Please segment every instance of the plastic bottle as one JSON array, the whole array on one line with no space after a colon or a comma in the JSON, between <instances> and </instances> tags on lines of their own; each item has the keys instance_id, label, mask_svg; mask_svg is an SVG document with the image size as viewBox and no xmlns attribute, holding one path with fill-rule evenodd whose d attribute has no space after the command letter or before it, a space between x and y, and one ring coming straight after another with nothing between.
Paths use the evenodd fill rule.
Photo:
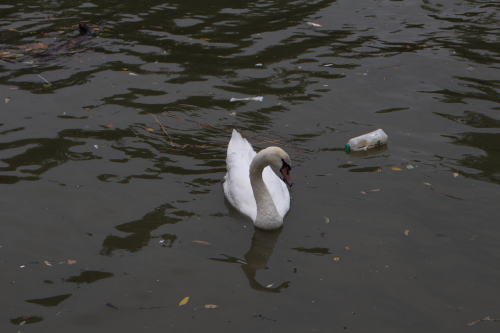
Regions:
<instances>
[{"instance_id":1,"label":"plastic bottle","mask_svg":"<svg viewBox=\"0 0 500 333\"><path fill-rule=\"evenodd\" d=\"M356 151L363 151L386 144L388 140L387 134L381 129L376 130L357 137L351 138L345 146L345 152Z\"/></svg>"}]
</instances>

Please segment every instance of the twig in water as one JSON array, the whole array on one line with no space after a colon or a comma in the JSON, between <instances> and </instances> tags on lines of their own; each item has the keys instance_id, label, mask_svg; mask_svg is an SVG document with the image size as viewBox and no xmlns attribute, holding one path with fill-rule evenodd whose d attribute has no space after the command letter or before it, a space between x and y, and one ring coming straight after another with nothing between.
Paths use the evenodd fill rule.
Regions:
<instances>
[{"instance_id":1,"label":"twig in water","mask_svg":"<svg viewBox=\"0 0 500 333\"><path fill-rule=\"evenodd\" d=\"M46 84L50 86L51 84L48 80L41 75L39 74L37 74L38 77L43 80Z\"/></svg>"},{"instance_id":2,"label":"twig in water","mask_svg":"<svg viewBox=\"0 0 500 333\"><path fill-rule=\"evenodd\" d=\"M174 143L171 137L166 129L166 128L161 122L156 115L152 115L155 120L159 126L165 136L168 138L169 142L170 145L175 147L178 145L174 144Z\"/></svg>"}]
</instances>

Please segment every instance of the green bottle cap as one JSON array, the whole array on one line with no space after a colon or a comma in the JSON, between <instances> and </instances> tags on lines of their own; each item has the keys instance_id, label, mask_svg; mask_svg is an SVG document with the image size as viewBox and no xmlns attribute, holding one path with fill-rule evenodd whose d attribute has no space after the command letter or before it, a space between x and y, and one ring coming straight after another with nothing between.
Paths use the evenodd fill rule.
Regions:
<instances>
[{"instance_id":1,"label":"green bottle cap","mask_svg":"<svg viewBox=\"0 0 500 333\"><path fill-rule=\"evenodd\" d=\"M349 144L346 144L345 146L345 150L348 154L351 150L351 148Z\"/></svg>"}]
</instances>

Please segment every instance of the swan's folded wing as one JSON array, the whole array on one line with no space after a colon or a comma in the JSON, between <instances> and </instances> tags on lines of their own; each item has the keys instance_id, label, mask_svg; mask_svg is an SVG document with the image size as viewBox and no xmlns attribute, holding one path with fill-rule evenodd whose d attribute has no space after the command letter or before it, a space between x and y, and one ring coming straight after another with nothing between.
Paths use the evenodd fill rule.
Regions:
<instances>
[{"instance_id":1,"label":"swan's folded wing","mask_svg":"<svg viewBox=\"0 0 500 333\"><path fill-rule=\"evenodd\" d=\"M277 210L281 217L284 217L289 210L290 206L290 196L288 188L284 181L277 176L269 166L264 169L263 174L263 179L266 185L275 205Z\"/></svg>"},{"instance_id":2,"label":"swan's folded wing","mask_svg":"<svg viewBox=\"0 0 500 333\"><path fill-rule=\"evenodd\" d=\"M242 213L248 216L254 221L256 217L257 211L255 200L250 182L249 173L249 167L252 160L256 154L249 142L245 139L234 129L228 146L226 162L227 166L227 172L223 186L225 195L229 202Z\"/></svg>"}]
</instances>

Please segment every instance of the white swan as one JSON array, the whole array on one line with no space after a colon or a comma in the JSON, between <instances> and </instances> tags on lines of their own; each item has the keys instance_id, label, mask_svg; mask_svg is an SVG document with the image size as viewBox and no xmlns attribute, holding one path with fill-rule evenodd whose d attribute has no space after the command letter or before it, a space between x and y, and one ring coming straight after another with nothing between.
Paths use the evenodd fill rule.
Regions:
<instances>
[{"instance_id":1,"label":"white swan","mask_svg":"<svg viewBox=\"0 0 500 333\"><path fill-rule=\"evenodd\" d=\"M286 183L291 186L290 172L291 168L291 161L289 155L282 149L278 147L267 147L256 154L249 142L233 129L232 136L227 149L227 172L223 186L226 198L236 209L253 220L255 227L263 229L276 229L282 226L284 217L290 207L290 197ZM279 178L273 169L280 171L283 181Z\"/></svg>"}]
</instances>

